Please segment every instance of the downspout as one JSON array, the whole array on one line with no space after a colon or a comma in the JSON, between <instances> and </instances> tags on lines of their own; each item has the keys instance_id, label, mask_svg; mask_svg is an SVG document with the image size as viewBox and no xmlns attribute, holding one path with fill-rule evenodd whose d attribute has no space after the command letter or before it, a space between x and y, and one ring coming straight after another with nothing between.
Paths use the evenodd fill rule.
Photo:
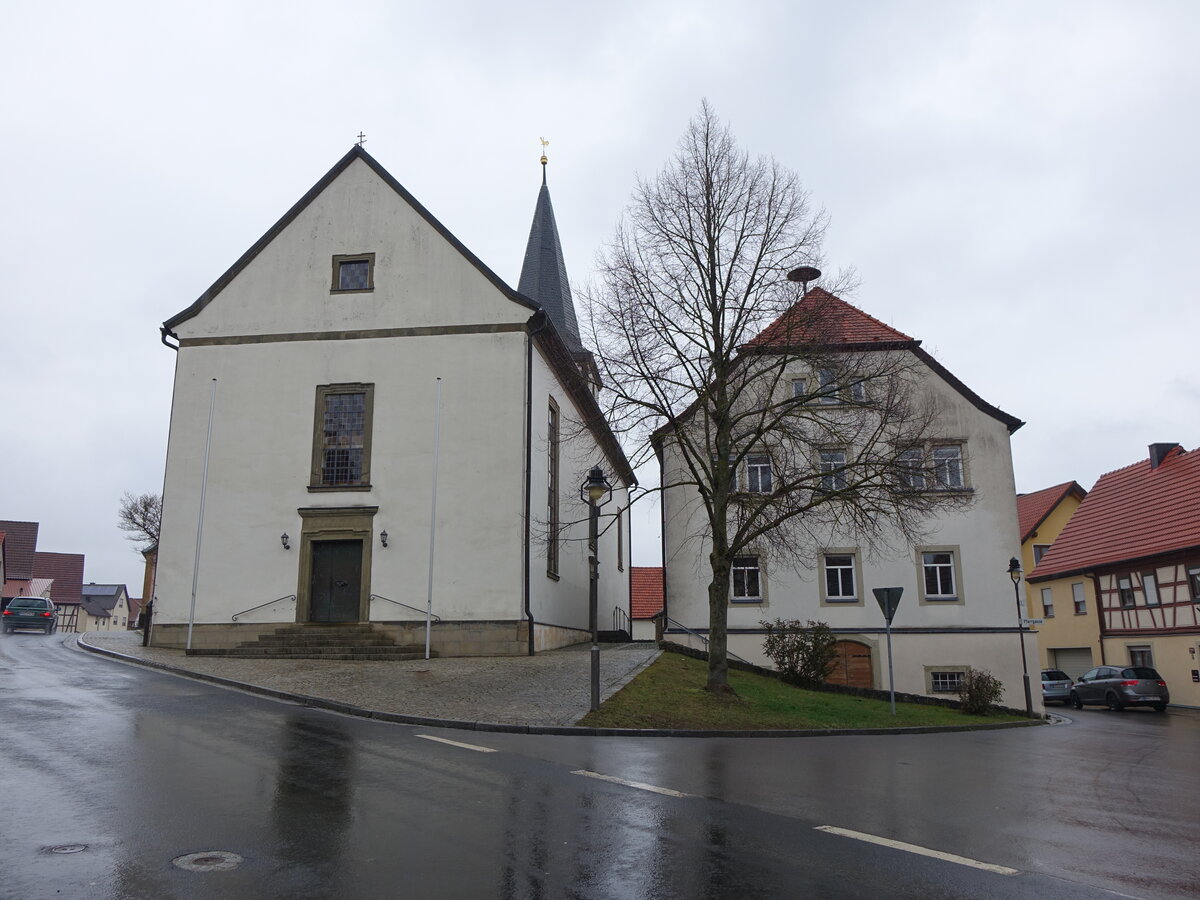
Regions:
<instances>
[{"instance_id":1,"label":"downspout","mask_svg":"<svg viewBox=\"0 0 1200 900\"><path fill-rule=\"evenodd\" d=\"M524 613L527 621L527 656L535 656L535 624L531 606L531 576L530 571L531 531L532 421L532 376L533 342L534 336L548 329L548 320L544 310L539 309L527 322L526 355L526 382L525 415L526 444L525 453L525 506L523 547L524 551L523 596Z\"/></svg>"},{"instance_id":2,"label":"downspout","mask_svg":"<svg viewBox=\"0 0 1200 900\"><path fill-rule=\"evenodd\" d=\"M161 547L161 530L159 539L154 548L155 559L149 597L143 597L143 608L148 609L143 636L143 646L149 646L152 637L153 625L153 616L156 610L156 595L159 554ZM163 345L176 352L176 367L175 380L178 380L178 357L179 345L167 342L168 335L178 340L178 336L164 324L160 328L160 338ZM163 485L160 495L160 504L166 493L166 467L164 459ZM175 391L173 385L171 408L169 415L169 424L173 419L173 409L175 397ZM170 445L170 425L168 435L168 449Z\"/></svg>"}]
</instances>

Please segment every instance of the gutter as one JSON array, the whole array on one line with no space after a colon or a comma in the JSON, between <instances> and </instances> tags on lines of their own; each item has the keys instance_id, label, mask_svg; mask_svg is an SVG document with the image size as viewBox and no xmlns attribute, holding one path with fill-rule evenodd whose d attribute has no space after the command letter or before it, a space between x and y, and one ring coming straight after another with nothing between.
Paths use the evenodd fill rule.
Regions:
<instances>
[{"instance_id":1,"label":"gutter","mask_svg":"<svg viewBox=\"0 0 1200 900\"><path fill-rule=\"evenodd\" d=\"M544 310L539 309L527 322L526 355L525 437L526 441L525 456L525 507L523 545L524 558L523 573L523 600L524 614L527 621L527 656L535 656L535 622L531 607L531 584L530 563L531 541L531 479L532 449L532 374L533 340L536 335L548 329L550 320Z\"/></svg>"},{"instance_id":2,"label":"gutter","mask_svg":"<svg viewBox=\"0 0 1200 900\"><path fill-rule=\"evenodd\" d=\"M178 336L165 325L160 326L160 338L163 345L177 352L179 348L179 344L172 344L168 342L167 337L174 337L178 342Z\"/></svg>"}]
</instances>

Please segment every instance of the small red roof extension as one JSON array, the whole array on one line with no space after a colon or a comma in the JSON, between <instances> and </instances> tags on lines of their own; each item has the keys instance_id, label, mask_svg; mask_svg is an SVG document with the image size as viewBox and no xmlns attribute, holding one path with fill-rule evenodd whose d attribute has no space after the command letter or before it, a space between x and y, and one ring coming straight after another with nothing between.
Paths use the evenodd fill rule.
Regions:
<instances>
[{"instance_id":1,"label":"small red roof extension","mask_svg":"<svg viewBox=\"0 0 1200 900\"><path fill-rule=\"evenodd\" d=\"M631 567L631 618L635 620L650 619L664 609L663 593L663 567Z\"/></svg>"},{"instance_id":2,"label":"small red roof extension","mask_svg":"<svg viewBox=\"0 0 1200 900\"><path fill-rule=\"evenodd\" d=\"M784 347L811 344L856 344L914 342L913 338L887 325L840 298L820 288L813 288L783 314L747 343L747 347L759 348Z\"/></svg>"},{"instance_id":3,"label":"small red roof extension","mask_svg":"<svg viewBox=\"0 0 1200 900\"><path fill-rule=\"evenodd\" d=\"M1187 452L1176 446L1155 469L1147 459L1101 476L1039 565L1029 575L1031 580L1082 572L1102 566L1200 547L1200 449Z\"/></svg>"},{"instance_id":4,"label":"small red roof extension","mask_svg":"<svg viewBox=\"0 0 1200 900\"><path fill-rule=\"evenodd\" d=\"M1017 504L1021 542L1026 541L1053 510L1070 493L1077 492L1081 499L1086 496L1086 492L1075 480L1031 493L1018 495Z\"/></svg>"}]
</instances>

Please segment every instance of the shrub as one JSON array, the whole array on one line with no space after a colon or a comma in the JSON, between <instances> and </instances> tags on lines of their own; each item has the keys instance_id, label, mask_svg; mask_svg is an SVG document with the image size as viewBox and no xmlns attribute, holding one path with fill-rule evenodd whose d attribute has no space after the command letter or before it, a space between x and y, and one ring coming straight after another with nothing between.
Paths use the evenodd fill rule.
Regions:
<instances>
[{"instance_id":1,"label":"shrub","mask_svg":"<svg viewBox=\"0 0 1200 900\"><path fill-rule=\"evenodd\" d=\"M773 622L760 621L767 633L764 642L764 652L774 663L786 681L805 686L813 686L824 682L834 667L836 659L836 638L827 624L810 620L806 624L796 620L777 619Z\"/></svg>"},{"instance_id":2,"label":"shrub","mask_svg":"<svg viewBox=\"0 0 1200 900\"><path fill-rule=\"evenodd\" d=\"M962 713L970 715L988 715L1004 694L1002 682L988 671L967 667L959 686L959 695Z\"/></svg>"}]
</instances>

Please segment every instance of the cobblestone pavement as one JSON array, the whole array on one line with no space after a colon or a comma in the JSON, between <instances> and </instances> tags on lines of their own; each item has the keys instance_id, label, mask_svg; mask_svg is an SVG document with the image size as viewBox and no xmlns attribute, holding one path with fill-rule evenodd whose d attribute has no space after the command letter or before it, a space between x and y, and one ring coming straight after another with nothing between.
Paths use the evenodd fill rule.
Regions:
<instances>
[{"instance_id":1,"label":"cobblestone pavement","mask_svg":"<svg viewBox=\"0 0 1200 900\"><path fill-rule=\"evenodd\" d=\"M373 711L454 721L537 726L572 726L587 713L590 705L590 644L581 644L528 657L446 658L410 661L348 661L236 659L185 655L183 651L141 646L141 634L134 632L90 632L79 636L80 643L184 674L202 674L280 692L329 700ZM607 699L659 656L660 651L653 643L601 644L601 699Z\"/></svg>"}]
</instances>

